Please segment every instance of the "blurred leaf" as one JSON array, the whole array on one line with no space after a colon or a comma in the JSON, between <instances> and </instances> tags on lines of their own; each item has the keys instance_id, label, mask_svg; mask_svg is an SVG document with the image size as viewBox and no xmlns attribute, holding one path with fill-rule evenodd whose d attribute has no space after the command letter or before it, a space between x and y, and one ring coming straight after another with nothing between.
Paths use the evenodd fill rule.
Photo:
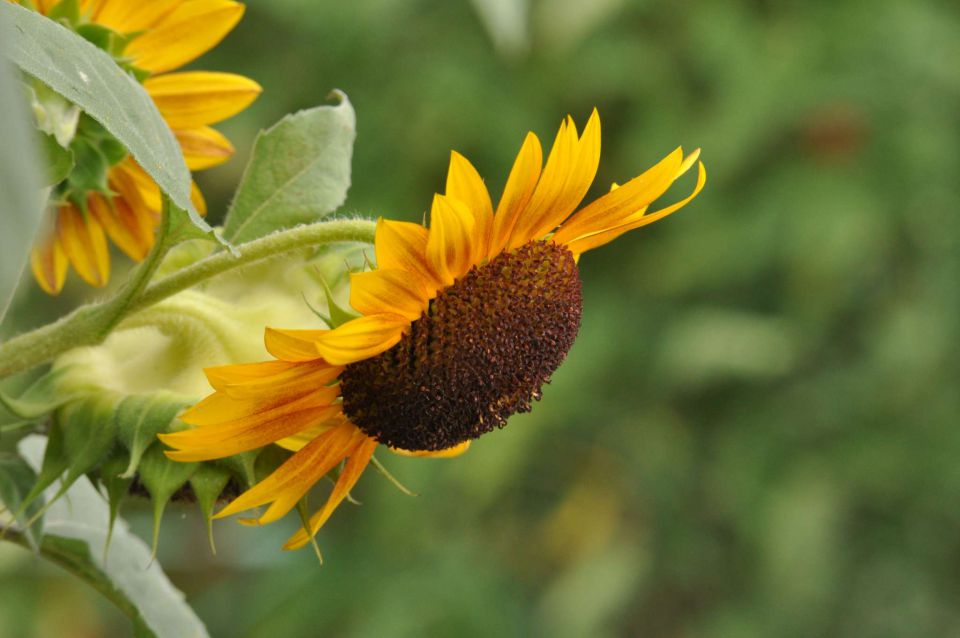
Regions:
<instances>
[{"instance_id":1,"label":"blurred leaf","mask_svg":"<svg viewBox=\"0 0 960 638\"><path fill-rule=\"evenodd\" d=\"M205 638L208 634L203 624L185 603L183 594L172 585L158 564L151 562L150 550L142 540L132 534L124 520L117 521L108 553L102 556L98 550L105 546L109 533L107 504L86 478L82 478L69 489L62 499L52 505L46 516L44 537L41 553L82 577L121 608L134 622L135 635L152 636L159 638ZM35 467L44 453L45 438L31 435L19 444L20 453Z\"/></svg>"},{"instance_id":2,"label":"blurred leaf","mask_svg":"<svg viewBox=\"0 0 960 638\"><path fill-rule=\"evenodd\" d=\"M13 27L0 15L0 114L0 141L0 217L3 221L3 231L0 235L0 321L4 317L27 258L30 247L39 227L46 195L41 192L43 178L40 161L32 142L32 125L25 106L25 95L7 58Z\"/></svg>"},{"instance_id":3,"label":"blurred leaf","mask_svg":"<svg viewBox=\"0 0 960 638\"><path fill-rule=\"evenodd\" d=\"M42 532L42 517L31 522L32 518L40 511L42 503L36 500L22 511L23 498L35 484L37 477L33 469L20 457L12 454L1 454L0 459L0 501L7 510L16 513L15 518L23 527L24 535L33 550L37 551Z\"/></svg>"},{"instance_id":4,"label":"blurred leaf","mask_svg":"<svg viewBox=\"0 0 960 638\"><path fill-rule=\"evenodd\" d=\"M191 181L178 144L150 97L139 83L116 64L110 56L80 36L36 12L5 2L0 5L0 16L12 23L8 49L10 57L23 71L37 78L78 106L100 123L130 150L135 159L178 206L188 211L194 224L203 229L209 228L195 210L190 199Z\"/></svg>"},{"instance_id":5,"label":"blurred leaf","mask_svg":"<svg viewBox=\"0 0 960 638\"><path fill-rule=\"evenodd\" d=\"M157 433L166 432L179 411L186 407L186 402L169 393L158 392L147 395L136 395L125 397L116 409L115 418L118 438L130 452L128 465L123 472L123 478L132 478L136 472L142 455L150 445L156 442Z\"/></svg>"},{"instance_id":6,"label":"blurred leaf","mask_svg":"<svg viewBox=\"0 0 960 638\"><path fill-rule=\"evenodd\" d=\"M345 93L335 92L339 105L317 107L286 116L277 124L259 134L254 144L252 154L224 223L224 235L227 240L239 244L297 224L314 222L336 210L344 201L350 184L352 150L355 136L355 113Z\"/></svg>"},{"instance_id":7,"label":"blurred leaf","mask_svg":"<svg viewBox=\"0 0 960 638\"><path fill-rule=\"evenodd\" d=\"M218 499L231 478L231 473L225 468L209 463L200 465L190 478L190 485L197 499L198 504L204 517L204 521L207 529L211 551L216 552L215 548L212 525L212 517L214 508Z\"/></svg>"},{"instance_id":8,"label":"blurred leaf","mask_svg":"<svg viewBox=\"0 0 960 638\"><path fill-rule=\"evenodd\" d=\"M171 461L164 455L162 446L158 443L148 449L142 458L139 468L139 476L140 480L150 493L153 509L153 537L152 544L155 557L159 541L159 532L163 512L171 497L186 484L197 467L198 463L186 463Z\"/></svg>"}]
</instances>

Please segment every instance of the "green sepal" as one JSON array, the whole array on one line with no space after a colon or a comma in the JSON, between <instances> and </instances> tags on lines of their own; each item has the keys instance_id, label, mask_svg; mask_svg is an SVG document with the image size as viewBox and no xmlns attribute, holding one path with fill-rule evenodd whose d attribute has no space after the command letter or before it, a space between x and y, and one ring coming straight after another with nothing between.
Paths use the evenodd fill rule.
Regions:
<instances>
[{"instance_id":1,"label":"green sepal","mask_svg":"<svg viewBox=\"0 0 960 638\"><path fill-rule=\"evenodd\" d=\"M116 59L121 57L123 52L130 40L131 39L111 29L100 24L90 23L86 23L78 26L74 29L76 33L88 41L109 54Z\"/></svg>"},{"instance_id":2,"label":"green sepal","mask_svg":"<svg viewBox=\"0 0 960 638\"><path fill-rule=\"evenodd\" d=\"M67 468L58 497L78 478L96 468L108 458L116 445L116 424L113 416L117 403L117 397L111 393L106 393L93 396L67 404L57 411L55 418L63 430L65 455L67 460Z\"/></svg>"},{"instance_id":3,"label":"green sepal","mask_svg":"<svg viewBox=\"0 0 960 638\"><path fill-rule=\"evenodd\" d=\"M292 456L292 452L276 445L264 447L257 457L255 465L255 470L256 482L259 482L271 474L288 459Z\"/></svg>"},{"instance_id":4,"label":"green sepal","mask_svg":"<svg viewBox=\"0 0 960 638\"><path fill-rule=\"evenodd\" d=\"M122 475L129 462L125 453L118 451L101 466L99 474L99 481L106 490L109 508L109 516L107 536L104 548L104 560L106 561L115 523L123 500L128 493L133 480Z\"/></svg>"},{"instance_id":5,"label":"green sepal","mask_svg":"<svg viewBox=\"0 0 960 638\"><path fill-rule=\"evenodd\" d=\"M21 510L25 511L33 502L39 496L65 472L68 466L68 460L65 452L64 433L58 422L54 419L48 433L48 442L46 446L39 474L32 487L21 503Z\"/></svg>"},{"instance_id":6,"label":"green sepal","mask_svg":"<svg viewBox=\"0 0 960 638\"><path fill-rule=\"evenodd\" d=\"M73 151L60 145L52 134L39 133L38 137L42 155L45 160L46 176L45 184L51 186L63 181L70 173L75 165L75 157Z\"/></svg>"},{"instance_id":7,"label":"green sepal","mask_svg":"<svg viewBox=\"0 0 960 638\"><path fill-rule=\"evenodd\" d=\"M257 461L258 457L265 448L261 448L241 453L224 458L220 462L233 471L244 483L245 490L252 487L258 482L257 467Z\"/></svg>"},{"instance_id":8,"label":"green sepal","mask_svg":"<svg viewBox=\"0 0 960 638\"><path fill-rule=\"evenodd\" d=\"M34 553L38 550L42 534L42 516L38 515L42 508L42 501L34 501L24 508L24 498L30 491L37 479L35 472L20 456L12 454L0 454L0 501L10 511L15 513L15 520L22 525L24 536Z\"/></svg>"},{"instance_id":9,"label":"green sepal","mask_svg":"<svg viewBox=\"0 0 960 638\"><path fill-rule=\"evenodd\" d=\"M188 463L173 461L169 459L164 455L162 446L158 443L149 448L143 456L139 466L139 475L140 481L149 492L153 507L152 555L155 559L159 541L159 534L163 511L172 496L186 484L198 467L198 463L192 462Z\"/></svg>"},{"instance_id":10,"label":"green sepal","mask_svg":"<svg viewBox=\"0 0 960 638\"><path fill-rule=\"evenodd\" d=\"M329 318L328 322L331 328L335 328L361 316L347 307L344 307L337 303L329 286L324 279L322 282L327 304L329 314Z\"/></svg>"},{"instance_id":11,"label":"green sepal","mask_svg":"<svg viewBox=\"0 0 960 638\"><path fill-rule=\"evenodd\" d=\"M216 554L213 532L212 519L213 511L220 496L232 477L231 472L225 468L211 463L206 463L200 465L189 479L190 485L196 497L198 505L203 515L208 535L211 552Z\"/></svg>"},{"instance_id":12,"label":"green sepal","mask_svg":"<svg viewBox=\"0 0 960 638\"><path fill-rule=\"evenodd\" d=\"M0 403L5 409L18 418L28 421L36 420L52 412L59 407L76 397L76 393L65 390L59 386L59 380L64 376L65 371L61 369L47 372L35 381L16 398L10 397L0 391Z\"/></svg>"},{"instance_id":13,"label":"green sepal","mask_svg":"<svg viewBox=\"0 0 960 638\"><path fill-rule=\"evenodd\" d=\"M108 192L107 173L110 167L109 161L98 145L86 138L78 135L70 145L70 149L73 153L75 160L74 168L67 177L67 184L68 192L84 199L87 192L97 192L104 193Z\"/></svg>"},{"instance_id":14,"label":"green sepal","mask_svg":"<svg viewBox=\"0 0 960 638\"><path fill-rule=\"evenodd\" d=\"M80 9L78 0L61 0L47 12L47 17L52 20L60 22L70 28L74 28L80 20Z\"/></svg>"},{"instance_id":15,"label":"green sepal","mask_svg":"<svg viewBox=\"0 0 960 638\"><path fill-rule=\"evenodd\" d=\"M117 434L120 441L129 451L129 464L123 472L123 478L133 478L143 455L147 448L157 440L157 434L167 432L176 416L188 403L175 395L162 391L147 395L133 395L125 397L118 406L115 415Z\"/></svg>"}]
</instances>

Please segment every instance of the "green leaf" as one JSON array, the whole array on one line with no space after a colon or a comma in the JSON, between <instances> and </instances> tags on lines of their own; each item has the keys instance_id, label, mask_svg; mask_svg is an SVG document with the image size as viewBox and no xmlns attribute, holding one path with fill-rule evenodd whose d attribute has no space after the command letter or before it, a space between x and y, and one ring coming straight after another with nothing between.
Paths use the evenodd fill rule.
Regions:
<instances>
[{"instance_id":1,"label":"green leaf","mask_svg":"<svg viewBox=\"0 0 960 638\"><path fill-rule=\"evenodd\" d=\"M23 498L35 484L37 477L33 469L19 456L4 453L0 458L0 501L10 512L16 512L15 518L23 527L24 534L33 551L37 551L42 532L42 521L38 516L36 521L32 521L41 508L42 502L35 501L29 506L22 510Z\"/></svg>"},{"instance_id":2,"label":"green leaf","mask_svg":"<svg viewBox=\"0 0 960 638\"><path fill-rule=\"evenodd\" d=\"M49 134L39 134L39 142L46 161L46 177L45 181L47 185L54 185L65 179L74 167L75 163L75 157L73 151L60 145L54 136Z\"/></svg>"},{"instance_id":3,"label":"green leaf","mask_svg":"<svg viewBox=\"0 0 960 638\"><path fill-rule=\"evenodd\" d=\"M102 497L84 476L71 487L61 500L51 506L45 517L44 525L45 533L41 547L41 555L56 562L86 581L108 598L130 617L134 627L134 635L162 638L206 638L208 634L203 624L185 602L183 594L174 587L156 562L151 562L151 550L141 539L131 533L123 519L117 520L108 555L100 551L106 544L108 533L108 508ZM36 435L25 438L18 446L22 456L35 467L44 453L45 438Z\"/></svg>"},{"instance_id":4,"label":"green leaf","mask_svg":"<svg viewBox=\"0 0 960 638\"><path fill-rule=\"evenodd\" d=\"M23 71L35 77L80 107L123 143L144 169L179 207L189 212L193 222L202 228L209 228L195 210L190 199L191 181L179 145L146 91L106 53L75 33L38 13L8 2L0 4L0 18L14 25L9 34L8 55Z\"/></svg>"},{"instance_id":5,"label":"green leaf","mask_svg":"<svg viewBox=\"0 0 960 638\"><path fill-rule=\"evenodd\" d=\"M212 517L214 508L218 499L231 478L231 473L225 468L210 463L206 463L199 466L190 479L190 485L197 499L198 504L202 512L207 530L211 551L216 554L212 525Z\"/></svg>"},{"instance_id":6,"label":"green leaf","mask_svg":"<svg viewBox=\"0 0 960 638\"><path fill-rule=\"evenodd\" d=\"M42 192L43 181L42 162L33 143L33 126L26 107L24 92L14 70L7 62L7 55L12 28L0 18L0 131L0 217L3 229L0 235L0 320L3 319L27 259L29 249L40 226L46 194Z\"/></svg>"},{"instance_id":7,"label":"green leaf","mask_svg":"<svg viewBox=\"0 0 960 638\"><path fill-rule=\"evenodd\" d=\"M170 424L187 403L171 394L164 392L159 392L149 395L136 395L125 397L118 406L115 415L115 419L118 438L129 451L129 462L123 473L123 478L132 478L136 472L142 456L149 446L157 441L156 434L168 431Z\"/></svg>"},{"instance_id":8,"label":"green leaf","mask_svg":"<svg viewBox=\"0 0 960 638\"><path fill-rule=\"evenodd\" d=\"M227 240L239 244L297 224L314 222L336 210L344 202L350 183L352 149L355 136L355 114L347 97L342 92L335 92L339 105L318 107L287 116L271 128L261 132L255 141L251 158L245 170L232 205L224 223L224 235Z\"/></svg>"},{"instance_id":9,"label":"green leaf","mask_svg":"<svg viewBox=\"0 0 960 638\"><path fill-rule=\"evenodd\" d=\"M140 462L139 471L140 480L150 493L153 509L153 553L155 557L158 545L160 525L163 512L170 499L179 489L185 485L197 468L198 463L185 463L168 460L165 456L161 445L157 443L149 448Z\"/></svg>"}]
</instances>

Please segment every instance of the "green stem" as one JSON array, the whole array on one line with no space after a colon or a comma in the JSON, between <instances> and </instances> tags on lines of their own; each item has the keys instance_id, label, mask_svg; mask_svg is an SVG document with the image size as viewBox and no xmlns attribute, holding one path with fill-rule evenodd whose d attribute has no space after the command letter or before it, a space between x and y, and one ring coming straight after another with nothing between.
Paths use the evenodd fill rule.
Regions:
<instances>
[{"instance_id":1,"label":"green stem","mask_svg":"<svg viewBox=\"0 0 960 638\"><path fill-rule=\"evenodd\" d=\"M240 255L224 251L209 256L148 286L149 281L169 247L167 239L168 227L164 226L153 251L139 267L131 280L113 297L103 302L81 307L57 321L11 339L0 345L0 379L45 363L71 348L99 344L123 318L203 281L230 270L255 263L286 252L333 242L373 242L376 225L374 221L356 219L331 221L296 227L239 245Z\"/></svg>"},{"instance_id":2,"label":"green stem","mask_svg":"<svg viewBox=\"0 0 960 638\"><path fill-rule=\"evenodd\" d=\"M143 621L136 606L106 578L93 565L74 549L64 545L64 541L54 536L44 536L38 548L39 555L52 562L91 586L113 604L136 625L141 625ZM1 527L5 532L4 539L21 546L28 550L32 549L25 535L20 531L14 529Z\"/></svg>"}]
</instances>

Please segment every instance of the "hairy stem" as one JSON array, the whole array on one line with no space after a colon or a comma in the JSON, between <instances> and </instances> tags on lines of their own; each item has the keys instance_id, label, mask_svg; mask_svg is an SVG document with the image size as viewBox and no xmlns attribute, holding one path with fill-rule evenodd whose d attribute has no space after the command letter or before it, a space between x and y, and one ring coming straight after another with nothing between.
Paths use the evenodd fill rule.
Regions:
<instances>
[{"instance_id":1,"label":"hairy stem","mask_svg":"<svg viewBox=\"0 0 960 638\"><path fill-rule=\"evenodd\" d=\"M307 247L337 242L373 242L376 222L356 219L324 222L292 228L240 245L238 255L226 251L213 254L150 285L150 279L169 247L166 238L167 228L162 228L154 249L145 261L140 265L131 279L115 296L103 302L81 307L57 321L13 338L0 345L0 378L44 364L71 348L99 344L123 318L210 278L233 269L259 262L273 256Z\"/></svg>"}]
</instances>

